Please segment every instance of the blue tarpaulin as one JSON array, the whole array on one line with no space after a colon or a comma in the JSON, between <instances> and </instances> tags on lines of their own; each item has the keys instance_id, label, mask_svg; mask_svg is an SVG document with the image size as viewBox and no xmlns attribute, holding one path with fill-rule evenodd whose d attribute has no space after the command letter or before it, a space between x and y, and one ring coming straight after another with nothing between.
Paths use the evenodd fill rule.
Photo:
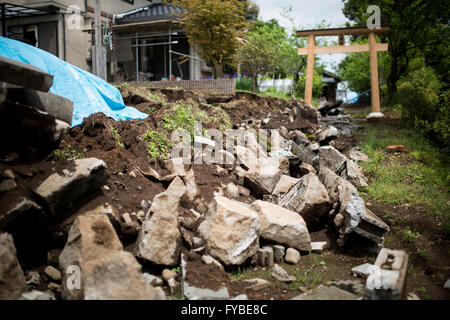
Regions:
<instances>
[{"instance_id":1,"label":"blue tarpaulin","mask_svg":"<svg viewBox=\"0 0 450 320\"><path fill-rule=\"evenodd\" d=\"M118 89L110 85L105 81L90 73L72 65L45 51L18 41L2 37L0 37L0 55L5 57L32 65L54 76L54 82L49 92L69 99L74 102L74 111L72 121L72 126L80 125L84 119L94 113L101 112L110 117L116 120L141 119L145 119L148 115L139 111L134 108L125 106L121 95Z\"/></svg>"}]
</instances>

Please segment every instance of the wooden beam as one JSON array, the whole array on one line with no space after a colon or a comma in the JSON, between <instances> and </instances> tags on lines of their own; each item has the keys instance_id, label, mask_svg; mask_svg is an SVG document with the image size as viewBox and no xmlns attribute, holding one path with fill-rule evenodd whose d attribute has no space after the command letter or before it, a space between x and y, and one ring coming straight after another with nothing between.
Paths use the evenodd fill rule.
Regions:
<instances>
[{"instance_id":1,"label":"wooden beam","mask_svg":"<svg viewBox=\"0 0 450 320\"><path fill-rule=\"evenodd\" d=\"M311 106L312 104L312 96L313 84L314 62L314 56L315 40L315 36L310 34L309 38L308 49L306 77L305 94L305 104Z\"/></svg>"},{"instance_id":2,"label":"wooden beam","mask_svg":"<svg viewBox=\"0 0 450 320\"><path fill-rule=\"evenodd\" d=\"M365 44L361 45L341 46L314 47L314 54L323 54L344 53L367 52L369 52L370 48L369 44ZM376 51L388 51L388 44L384 43L376 43ZM305 48L298 48L298 55L307 55L309 51L309 47Z\"/></svg>"},{"instance_id":3,"label":"wooden beam","mask_svg":"<svg viewBox=\"0 0 450 320\"><path fill-rule=\"evenodd\" d=\"M350 35L360 35L373 33L378 34L384 34L388 33L390 29L388 25L384 25L377 29L368 29L366 26L360 27L338 28L326 29L300 30L296 32L297 37L309 37L310 35L321 36L339 36L339 34Z\"/></svg>"},{"instance_id":4,"label":"wooden beam","mask_svg":"<svg viewBox=\"0 0 450 320\"><path fill-rule=\"evenodd\" d=\"M379 89L378 74L377 51L377 44L376 40L375 33L369 33L370 59L371 81L371 89L372 87L371 95L372 109L372 113L380 113L380 104Z\"/></svg>"}]
</instances>

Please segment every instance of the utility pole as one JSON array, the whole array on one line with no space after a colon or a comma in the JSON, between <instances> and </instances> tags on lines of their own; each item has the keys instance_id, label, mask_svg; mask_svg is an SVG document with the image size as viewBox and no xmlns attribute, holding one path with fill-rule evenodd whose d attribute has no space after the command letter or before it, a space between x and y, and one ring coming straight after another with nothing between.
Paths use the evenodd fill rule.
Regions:
<instances>
[{"instance_id":1,"label":"utility pole","mask_svg":"<svg viewBox=\"0 0 450 320\"><path fill-rule=\"evenodd\" d=\"M102 37L101 20L100 0L95 0L95 21L94 19L95 26L95 67L94 71L97 76L102 79L106 81L107 80L106 69L106 49L103 45Z\"/></svg>"}]
</instances>

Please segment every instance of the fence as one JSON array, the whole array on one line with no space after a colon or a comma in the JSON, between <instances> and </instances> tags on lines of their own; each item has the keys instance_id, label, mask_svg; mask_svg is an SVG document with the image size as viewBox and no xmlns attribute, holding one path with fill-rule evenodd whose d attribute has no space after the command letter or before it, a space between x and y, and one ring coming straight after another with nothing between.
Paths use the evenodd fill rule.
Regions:
<instances>
[{"instance_id":1,"label":"fence","mask_svg":"<svg viewBox=\"0 0 450 320\"><path fill-rule=\"evenodd\" d=\"M162 89L171 88L178 88L205 93L216 93L234 95L235 93L235 79L223 79L221 80L192 80L170 81L143 81L138 83L139 86Z\"/></svg>"}]
</instances>

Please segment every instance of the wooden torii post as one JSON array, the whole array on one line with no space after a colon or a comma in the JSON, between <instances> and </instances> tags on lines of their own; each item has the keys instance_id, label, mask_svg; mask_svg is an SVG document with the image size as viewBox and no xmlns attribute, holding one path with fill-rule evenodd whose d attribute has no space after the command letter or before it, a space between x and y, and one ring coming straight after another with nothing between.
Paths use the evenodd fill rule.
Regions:
<instances>
[{"instance_id":1,"label":"wooden torii post","mask_svg":"<svg viewBox=\"0 0 450 320\"><path fill-rule=\"evenodd\" d=\"M297 37L309 37L308 47L298 49L298 55L307 55L307 67L305 93L305 105L311 105L312 101L314 61L314 55L319 54L345 53L362 52L370 52L370 60L371 82L372 112L368 117L382 117L383 115L380 110L379 86L378 81L378 72L377 51L388 51L388 44L376 42L375 34L384 34L389 32L389 26L381 26L380 29L371 29L364 27L359 27L339 28L327 29L305 30L297 31ZM315 46L315 38L318 36L339 36L339 45L325 47ZM368 34L370 43L361 45L345 45L345 35L361 35Z\"/></svg>"}]
</instances>

